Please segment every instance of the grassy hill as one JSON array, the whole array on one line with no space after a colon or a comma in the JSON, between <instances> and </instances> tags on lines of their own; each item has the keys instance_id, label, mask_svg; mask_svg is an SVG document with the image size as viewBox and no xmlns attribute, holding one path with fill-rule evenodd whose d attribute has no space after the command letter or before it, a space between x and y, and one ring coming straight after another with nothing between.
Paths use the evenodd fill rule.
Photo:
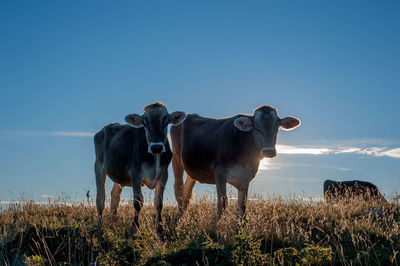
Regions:
<instances>
[{"instance_id":1,"label":"grassy hill","mask_svg":"<svg viewBox=\"0 0 400 266\"><path fill-rule=\"evenodd\" d=\"M225 215L217 223L215 199L202 198L193 202L188 211L179 220L177 206L166 205L163 210L166 237L160 240L155 233L154 222L154 211L152 205L145 205L140 216L141 227L139 233L133 236L129 234L133 213L133 207L127 205L119 207L119 220L114 222L109 221L109 212L105 212L103 226L98 226L95 207L90 204L68 204L52 203L48 206L38 205L33 202L13 205L0 214L0 265L9 265L26 263L32 265L94 265L180 265L330 265L343 265L347 264L364 265L400 265L400 206L397 201L389 204L366 203L356 199L348 204L308 203L296 200L286 201L279 198L259 199L249 202L246 219L241 222L237 216L237 208L235 202L231 201Z\"/></svg>"}]
</instances>

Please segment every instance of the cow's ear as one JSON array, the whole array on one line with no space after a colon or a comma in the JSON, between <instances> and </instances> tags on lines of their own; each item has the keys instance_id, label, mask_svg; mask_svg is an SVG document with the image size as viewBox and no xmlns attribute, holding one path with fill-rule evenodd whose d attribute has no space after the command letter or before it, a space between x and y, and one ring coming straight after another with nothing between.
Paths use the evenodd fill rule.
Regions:
<instances>
[{"instance_id":1,"label":"cow's ear","mask_svg":"<svg viewBox=\"0 0 400 266\"><path fill-rule=\"evenodd\" d=\"M242 131L247 132L251 130L252 130L253 126L252 125L252 120L250 118L246 117L240 117L235 120L234 119L234 124L238 129Z\"/></svg>"},{"instance_id":2,"label":"cow's ear","mask_svg":"<svg viewBox=\"0 0 400 266\"><path fill-rule=\"evenodd\" d=\"M173 126L178 125L184 121L186 117L186 114L183 112L177 111L170 114L169 115L169 121Z\"/></svg>"},{"instance_id":3,"label":"cow's ear","mask_svg":"<svg viewBox=\"0 0 400 266\"><path fill-rule=\"evenodd\" d=\"M142 116L141 116L137 114L130 114L125 117L125 121L131 125L136 128L140 128L144 126L142 120Z\"/></svg>"},{"instance_id":4,"label":"cow's ear","mask_svg":"<svg viewBox=\"0 0 400 266\"><path fill-rule=\"evenodd\" d=\"M280 119L280 125L283 129L288 130L294 129L295 128L299 126L301 122L300 121L300 120L294 117L286 117L282 119Z\"/></svg>"}]
</instances>

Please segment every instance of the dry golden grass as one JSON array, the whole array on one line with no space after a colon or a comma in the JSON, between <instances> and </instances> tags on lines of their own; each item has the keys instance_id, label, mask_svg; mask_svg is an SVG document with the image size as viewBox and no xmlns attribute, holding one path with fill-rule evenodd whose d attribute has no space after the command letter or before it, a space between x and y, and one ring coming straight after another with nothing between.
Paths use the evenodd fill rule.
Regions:
<instances>
[{"instance_id":1,"label":"dry golden grass","mask_svg":"<svg viewBox=\"0 0 400 266\"><path fill-rule=\"evenodd\" d=\"M166 237L162 241L156 236L154 225L154 211L152 205L145 205L140 214L140 232L132 238L128 235L133 215L133 207L127 205L119 207L119 219L115 222L110 222L108 208L105 212L103 226L99 227L97 223L95 206L85 204L40 206L33 203L19 204L12 206L0 214L0 236L4 243L0 247L0 264L7 265L24 261L31 264L78 264L87 265L93 262L106 265L145 264L171 265L258 264L284 264L288 265L303 264L368 265L397 265L400 261L400 205L396 202L383 204L363 201L356 199L347 204L307 203L295 200L285 201L278 197L265 199L261 198L248 202L246 218L243 222L237 216L238 211L235 202L231 201L223 217L217 223L215 200L205 197L193 201L188 211L179 220L177 206L164 205L163 214Z\"/></svg>"}]
</instances>

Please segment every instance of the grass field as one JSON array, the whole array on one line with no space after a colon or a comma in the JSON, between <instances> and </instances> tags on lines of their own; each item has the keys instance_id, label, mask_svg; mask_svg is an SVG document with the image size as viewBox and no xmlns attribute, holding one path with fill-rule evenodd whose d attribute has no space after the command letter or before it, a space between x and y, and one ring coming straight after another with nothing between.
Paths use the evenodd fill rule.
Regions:
<instances>
[{"instance_id":1,"label":"grass field","mask_svg":"<svg viewBox=\"0 0 400 266\"><path fill-rule=\"evenodd\" d=\"M163 213L165 234L163 241L156 236L153 222L155 213L151 204L144 206L140 216L141 227L139 233L132 237L129 233L133 214L133 206L126 205L119 207L119 220L110 222L108 208L105 213L103 227L97 224L95 207L91 204L68 204L52 203L47 206L39 205L32 202L12 205L0 214L0 265L16 265L24 263L32 265L111 265L268 265L396 265L400 264L400 204L395 200L388 204L368 203L358 200L345 204L310 203L295 200L285 201L276 196L267 199L259 198L248 203L246 219L241 222L237 216L237 208L233 199L229 204L224 216L217 223L215 200L204 197L193 201L188 211L179 220L177 207L173 205L164 206Z\"/></svg>"}]
</instances>

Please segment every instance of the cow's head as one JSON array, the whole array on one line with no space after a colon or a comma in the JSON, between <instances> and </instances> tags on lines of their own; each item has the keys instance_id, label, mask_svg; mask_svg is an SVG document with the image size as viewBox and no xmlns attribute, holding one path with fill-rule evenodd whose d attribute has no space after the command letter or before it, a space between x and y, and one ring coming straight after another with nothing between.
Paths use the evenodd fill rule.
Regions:
<instances>
[{"instance_id":1,"label":"cow's head","mask_svg":"<svg viewBox=\"0 0 400 266\"><path fill-rule=\"evenodd\" d=\"M261 106L255 110L253 116L242 116L238 118L234 121L234 125L240 130L253 134L256 146L259 147L260 157L272 158L276 156L276 148L275 148L278 131L279 128L290 130L295 128L300 125L300 120L294 117L286 117L282 119L278 117L276 109L272 107L268 106Z\"/></svg>"},{"instance_id":2,"label":"cow's head","mask_svg":"<svg viewBox=\"0 0 400 266\"><path fill-rule=\"evenodd\" d=\"M150 104L144 107L143 111L143 115L135 114L130 114L125 117L125 121L131 125L136 128L144 127L147 141L148 145L148 152L152 154L160 154L166 151L165 145L167 142L167 132L168 124L176 125L180 123L185 119L186 115L184 112L175 112L170 115L167 111L166 106L161 103L157 102L158 103Z\"/></svg>"}]
</instances>

